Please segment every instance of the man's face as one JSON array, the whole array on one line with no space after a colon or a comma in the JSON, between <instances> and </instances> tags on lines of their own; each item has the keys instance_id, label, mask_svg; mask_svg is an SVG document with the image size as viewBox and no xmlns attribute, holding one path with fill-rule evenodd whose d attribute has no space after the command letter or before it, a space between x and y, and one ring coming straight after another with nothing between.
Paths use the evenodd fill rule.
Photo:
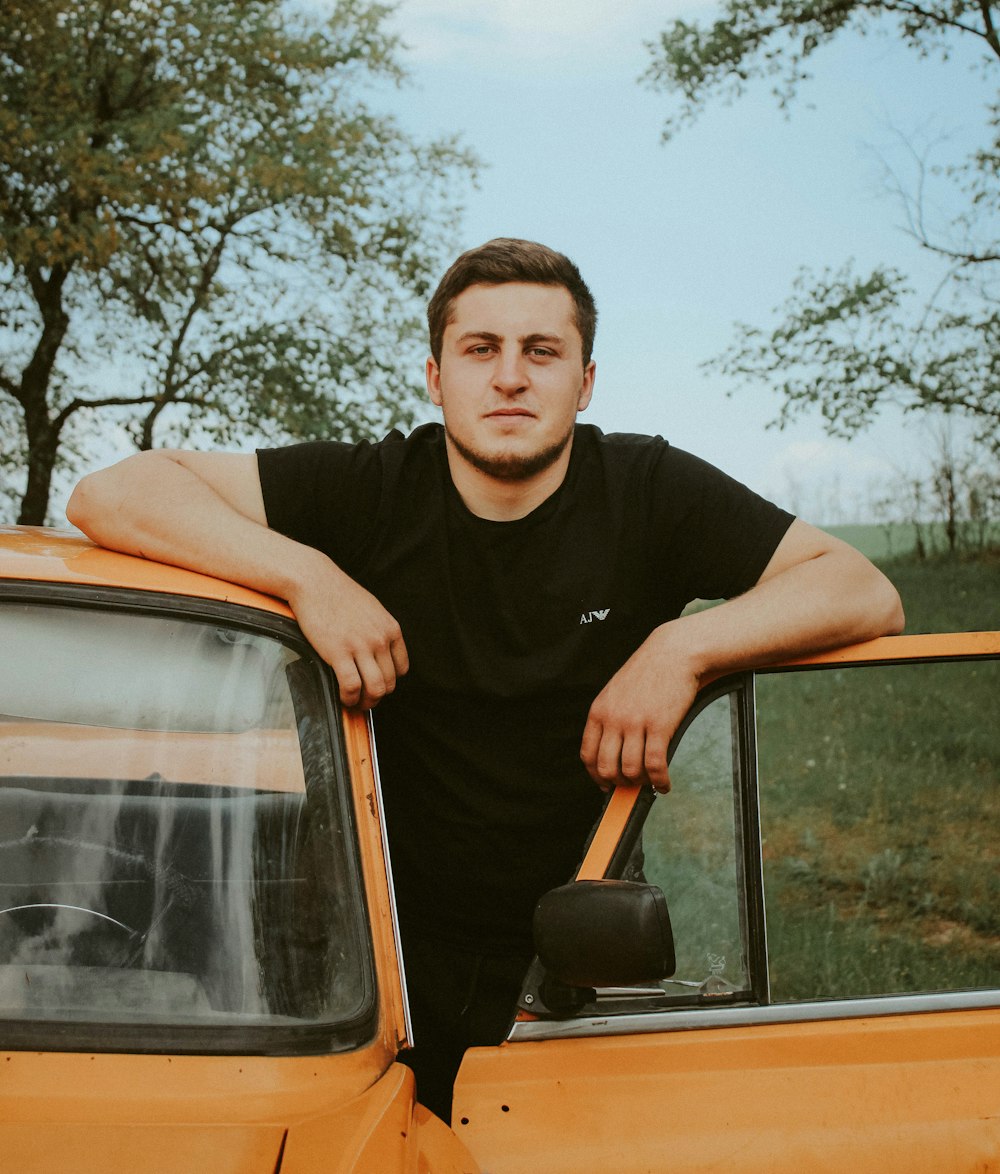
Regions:
<instances>
[{"instance_id":1,"label":"man's face","mask_svg":"<svg viewBox=\"0 0 1000 1174\"><path fill-rule=\"evenodd\" d=\"M582 339L575 324L573 299L565 287L523 283L470 286L455 299L452 315L444 331L440 364L428 358L427 382L430 399L443 410L446 433L459 457L480 471L504 481L524 480L543 471L560 459L568 448L576 415L590 403L595 364L582 365Z\"/></svg>"}]
</instances>

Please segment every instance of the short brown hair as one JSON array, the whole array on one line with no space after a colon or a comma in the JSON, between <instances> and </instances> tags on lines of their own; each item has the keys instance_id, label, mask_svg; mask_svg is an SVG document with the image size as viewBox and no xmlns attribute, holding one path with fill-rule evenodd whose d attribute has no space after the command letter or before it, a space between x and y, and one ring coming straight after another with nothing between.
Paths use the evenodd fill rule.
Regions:
<instances>
[{"instance_id":1,"label":"short brown hair","mask_svg":"<svg viewBox=\"0 0 1000 1174\"><path fill-rule=\"evenodd\" d=\"M509 238L496 238L459 256L444 275L429 303L427 313L431 352L436 362L440 363L444 332L452 312L455 299L466 289L475 284L496 285L515 282L562 286L571 294L575 309L575 323L581 335L584 365L590 362L596 329L597 313L595 301L575 264L562 254L535 242Z\"/></svg>"}]
</instances>

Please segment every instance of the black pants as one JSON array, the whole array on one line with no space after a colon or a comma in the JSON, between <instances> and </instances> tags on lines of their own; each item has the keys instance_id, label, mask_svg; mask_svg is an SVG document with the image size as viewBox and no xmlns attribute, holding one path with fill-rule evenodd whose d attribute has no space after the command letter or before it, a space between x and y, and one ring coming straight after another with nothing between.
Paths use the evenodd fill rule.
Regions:
<instances>
[{"instance_id":1,"label":"black pants","mask_svg":"<svg viewBox=\"0 0 1000 1174\"><path fill-rule=\"evenodd\" d=\"M528 954L487 954L471 952L418 937L406 936L402 942L415 1047L402 1052L398 1058L415 1072L417 1100L450 1124L453 1084L465 1050L471 1046L500 1044L508 1034L516 1012L516 1001L532 956Z\"/></svg>"}]
</instances>

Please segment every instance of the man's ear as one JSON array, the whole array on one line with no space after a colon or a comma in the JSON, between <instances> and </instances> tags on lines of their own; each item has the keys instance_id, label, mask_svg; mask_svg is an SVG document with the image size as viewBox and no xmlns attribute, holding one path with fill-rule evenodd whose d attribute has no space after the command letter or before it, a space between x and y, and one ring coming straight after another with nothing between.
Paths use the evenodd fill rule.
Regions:
<instances>
[{"instance_id":1,"label":"man's ear","mask_svg":"<svg viewBox=\"0 0 1000 1174\"><path fill-rule=\"evenodd\" d=\"M584 369L582 385L578 401L578 412L584 411L588 406L591 401L596 375L596 364L594 360L591 360Z\"/></svg>"},{"instance_id":2,"label":"man's ear","mask_svg":"<svg viewBox=\"0 0 1000 1174\"><path fill-rule=\"evenodd\" d=\"M425 372L425 377L428 394L432 403L440 407L442 403L440 380L440 369L438 364L432 356L426 359Z\"/></svg>"}]
</instances>

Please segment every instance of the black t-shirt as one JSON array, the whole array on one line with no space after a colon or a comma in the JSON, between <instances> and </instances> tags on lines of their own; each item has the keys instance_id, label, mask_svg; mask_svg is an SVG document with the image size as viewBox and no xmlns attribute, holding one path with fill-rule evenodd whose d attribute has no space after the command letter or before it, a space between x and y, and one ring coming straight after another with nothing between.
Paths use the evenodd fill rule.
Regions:
<instances>
[{"instance_id":1,"label":"black t-shirt","mask_svg":"<svg viewBox=\"0 0 1000 1174\"><path fill-rule=\"evenodd\" d=\"M731 597L756 583L792 518L715 468L657 438L603 434L593 426L577 425L567 476L558 490L528 516L508 523L480 519L466 508L450 480L441 426L427 424L408 437L394 432L379 443L314 442L257 454L268 522L274 529L321 550L376 596L401 624L411 669L374 714L399 913L404 929L480 949L530 948L530 918L539 894L569 879L604 798L580 764L580 744L589 707L596 695L654 627L677 616L691 599Z\"/></svg>"}]
</instances>

